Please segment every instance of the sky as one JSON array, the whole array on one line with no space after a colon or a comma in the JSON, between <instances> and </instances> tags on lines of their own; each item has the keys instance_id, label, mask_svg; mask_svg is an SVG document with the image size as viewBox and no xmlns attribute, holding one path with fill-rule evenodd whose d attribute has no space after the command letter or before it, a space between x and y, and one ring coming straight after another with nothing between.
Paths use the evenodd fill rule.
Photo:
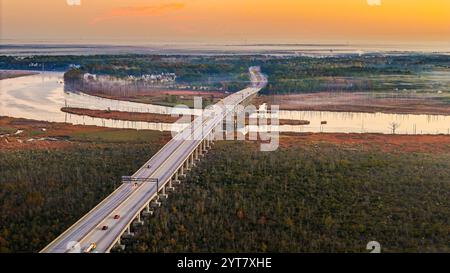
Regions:
<instances>
[{"instance_id":1,"label":"sky","mask_svg":"<svg viewBox=\"0 0 450 273\"><path fill-rule=\"evenodd\" d=\"M417 41L428 42L450 42L450 0L41 0L37 1L23 0L0 0L1 19L0 38L4 41L12 40L69 42L116 43L198 42L203 43L262 43L379 42L389 41L402 42Z\"/></svg>"}]
</instances>

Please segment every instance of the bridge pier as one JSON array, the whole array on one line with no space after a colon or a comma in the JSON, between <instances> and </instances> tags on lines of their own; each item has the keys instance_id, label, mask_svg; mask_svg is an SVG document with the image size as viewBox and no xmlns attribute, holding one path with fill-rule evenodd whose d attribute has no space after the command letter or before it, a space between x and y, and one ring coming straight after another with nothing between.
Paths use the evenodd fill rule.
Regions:
<instances>
[{"instance_id":1,"label":"bridge pier","mask_svg":"<svg viewBox=\"0 0 450 273\"><path fill-rule=\"evenodd\" d=\"M203 156L203 147L202 142L201 142L198 148L199 148L199 152L200 156Z\"/></svg>"},{"instance_id":2,"label":"bridge pier","mask_svg":"<svg viewBox=\"0 0 450 273\"><path fill-rule=\"evenodd\" d=\"M216 135L215 130L213 130L210 136L210 144L213 145L214 145L215 135L215 133Z\"/></svg>"},{"instance_id":3,"label":"bridge pier","mask_svg":"<svg viewBox=\"0 0 450 273\"><path fill-rule=\"evenodd\" d=\"M161 202L159 200L159 195L156 196L156 197L152 202L151 206L154 208L159 207L161 206Z\"/></svg>"},{"instance_id":4,"label":"bridge pier","mask_svg":"<svg viewBox=\"0 0 450 273\"><path fill-rule=\"evenodd\" d=\"M144 223L141 219L141 215L140 212L137 216L137 218L133 221L133 225L136 226L140 226L144 224Z\"/></svg>"},{"instance_id":5,"label":"bridge pier","mask_svg":"<svg viewBox=\"0 0 450 273\"><path fill-rule=\"evenodd\" d=\"M161 202L158 200L154 200L151 205L153 208L161 207Z\"/></svg>"},{"instance_id":6,"label":"bridge pier","mask_svg":"<svg viewBox=\"0 0 450 273\"><path fill-rule=\"evenodd\" d=\"M186 171L190 171L189 158L187 159L186 160L184 164L185 164L185 167Z\"/></svg>"},{"instance_id":7,"label":"bridge pier","mask_svg":"<svg viewBox=\"0 0 450 273\"><path fill-rule=\"evenodd\" d=\"M178 178L178 174L179 176L180 169L176 171L174 175L174 182L178 184L180 184L181 183L179 179Z\"/></svg>"},{"instance_id":8,"label":"bridge pier","mask_svg":"<svg viewBox=\"0 0 450 273\"><path fill-rule=\"evenodd\" d=\"M207 144L206 145L206 141L205 139L202 143L203 150L204 152L204 154L205 156L208 151Z\"/></svg>"},{"instance_id":9,"label":"bridge pier","mask_svg":"<svg viewBox=\"0 0 450 273\"><path fill-rule=\"evenodd\" d=\"M172 182L173 180L174 179L170 178L168 183L167 190L167 191L171 192L175 191L175 187L174 189Z\"/></svg>"},{"instance_id":10,"label":"bridge pier","mask_svg":"<svg viewBox=\"0 0 450 273\"><path fill-rule=\"evenodd\" d=\"M184 164L183 164L180 169L180 176L184 176Z\"/></svg>"},{"instance_id":11,"label":"bridge pier","mask_svg":"<svg viewBox=\"0 0 450 273\"><path fill-rule=\"evenodd\" d=\"M119 238L115 246L117 248L123 250L125 249L125 245L121 243L121 238Z\"/></svg>"},{"instance_id":12,"label":"bridge pier","mask_svg":"<svg viewBox=\"0 0 450 273\"><path fill-rule=\"evenodd\" d=\"M194 154L196 152L193 152L190 156L190 162L192 163L190 163L192 167L195 167Z\"/></svg>"},{"instance_id":13,"label":"bridge pier","mask_svg":"<svg viewBox=\"0 0 450 273\"><path fill-rule=\"evenodd\" d=\"M125 232L122 236L123 237L129 239L127 238L132 238L134 235L135 234L131 232L131 228L129 224Z\"/></svg>"},{"instance_id":14,"label":"bridge pier","mask_svg":"<svg viewBox=\"0 0 450 273\"><path fill-rule=\"evenodd\" d=\"M154 211L150 209L150 203L147 203L146 207L143 212L142 211L143 216L152 216L154 213Z\"/></svg>"},{"instance_id":15,"label":"bridge pier","mask_svg":"<svg viewBox=\"0 0 450 273\"><path fill-rule=\"evenodd\" d=\"M199 156L198 147L197 147L194 152L195 156L195 160L198 161L199 160Z\"/></svg>"},{"instance_id":16,"label":"bridge pier","mask_svg":"<svg viewBox=\"0 0 450 273\"><path fill-rule=\"evenodd\" d=\"M166 188L164 185L161 190L162 194L160 194L160 198L163 198L164 200L168 199L168 194L166 192Z\"/></svg>"}]
</instances>

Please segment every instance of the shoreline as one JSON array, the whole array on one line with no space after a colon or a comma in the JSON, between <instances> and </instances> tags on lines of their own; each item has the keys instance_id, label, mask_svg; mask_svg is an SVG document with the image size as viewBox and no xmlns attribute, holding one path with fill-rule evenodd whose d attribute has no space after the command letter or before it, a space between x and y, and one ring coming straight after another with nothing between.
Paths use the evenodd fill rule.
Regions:
<instances>
[{"instance_id":1,"label":"shoreline","mask_svg":"<svg viewBox=\"0 0 450 273\"><path fill-rule=\"evenodd\" d=\"M0 69L0 80L3 80L16 78L34 75L40 74L39 73L34 71L18 70L8 70Z\"/></svg>"},{"instance_id":2,"label":"shoreline","mask_svg":"<svg viewBox=\"0 0 450 273\"><path fill-rule=\"evenodd\" d=\"M94 126L74 125L66 123L50 122L40 121L28 119L0 116L0 150L23 149L51 149L68 148L79 142L74 136L78 136L86 134L109 134L113 132L117 133L124 132L147 131L152 131L150 130L118 129ZM279 138L280 148L288 148L297 143L312 144L326 143L346 147L353 147L359 149L376 149L384 151L403 152L417 152L450 153L450 135L441 134L439 135L419 135L368 133L312 133L305 132L301 133L281 133ZM163 136L162 141L168 141L170 133L165 133L157 132Z\"/></svg>"},{"instance_id":3,"label":"shoreline","mask_svg":"<svg viewBox=\"0 0 450 273\"><path fill-rule=\"evenodd\" d=\"M154 123L175 123L180 117L173 117L169 115L150 113L122 112L124 111L97 110L88 109L71 107L63 107L60 111L70 114L85 116L96 118L110 119L114 120L125 121L134 121Z\"/></svg>"},{"instance_id":4,"label":"shoreline","mask_svg":"<svg viewBox=\"0 0 450 273\"><path fill-rule=\"evenodd\" d=\"M97 110L87 109L83 108L69 107L64 107L60 109L62 112L74 115L91 117L96 118L109 119L123 121L138 121L154 123L174 123L178 121L181 117L173 117L170 115L147 113L123 112L124 111ZM279 125L308 125L311 123L306 120L299 120L279 119ZM250 121L257 123L258 122L251 119L246 118L245 124L249 125ZM195 118L191 115L191 122ZM271 125L270 120L267 125Z\"/></svg>"},{"instance_id":5,"label":"shoreline","mask_svg":"<svg viewBox=\"0 0 450 273\"><path fill-rule=\"evenodd\" d=\"M450 116L450 105L442 110L436 105L430 105L431 109L418 109L413 107L409 108L395 108L395 105L378 106L366 105L350 105L340 104L319 105L315 106L311 105L299 105L291 106L284 104L279 104L279 110L284 111L306 111L329 112L343 113L344 112L361 113L374 114L378 113L387 114L410 115ZM158 106L173 107L168 104L155 102L149 103L142 102L141 100L134 98L127 98L107 95L96 93L85 93L91 96L120 101L132 102ZM259 106L264 103L275 105L277 105L269 102L270 97L266 95L260 95L252 100ZM299 94L297 95L313 96L317 94L319 95L323 93L330 93L328 92L323 92L319 93L309 93ZM278 97L288 98L293 95L275 95ZM361 94L361 92L352 92L355 94ZM192 94L188 94L187 96L192 96ZM184 91L176 91L180 93ZM204 95L203 93L198 96ZM193 91L186 91L189 92Z\"/></svg>"},{"instance_id":6,"label":"shoreline","mask_svg":"<svg viewBox=\"0 0 450 273\"><path fill-rule=\"evenodd\" d=\"M410 114L415 115L437 115L450 116L450 104L444 102L437 99L435 94L420 94L415 97L399 98L389 98L383 97L387 93L380 93L374 94L382 97L371 97L372 93L358 92L339 93L327 92L318 92L316 93L290 94L286 95L260 95L253 100L258 104L279 105L279 109L285 111L309 111L332 112L344 112L367 113L372 114L377 113L406 115ZM450 96L441 98L448 98L450 102Z\"/></svg>"},{"instance_id":7,"label":"shoreline","mask_svg":"<svg viewBox=\"0 0 450 273\"><path fill-rule=\"evenodd\" d=\"M151 130L122 129L102 127L91 125L77 125L61 122L51 122L20 118L16 118L5 116L0 116L0 151L5 150L38 149L62 149L69 148L81 143L94 143L97 137L105 135L107 139L111 135L118 135L119 139L123 135L130 135L130 140L135 134L138 138L139 134L161 135L161 144L165 144L169 139L170 133Z\"/></svg>"},{"instance_id":8,"label":"shoreline","mask_svg":"<svg viewBox=\"0 0 450 273\"><path fill-rule=\"evenodd\" d=\"M183 101L176 103L161 101L162 97L169 96L174 96L179 97L183 100L192 99L193 102L193 97L202 97L202 101L203 100L213 97L215 101L216 100L224 98L225 95L226 94L218 91L203 91L181 90L154 90L156 91L138 93L133 97L116 96L95 92L91 92L77 91L87 95L104 99L145 104L166 107L173 107L178 104L183 104ZM193 106L187 105L191 109L195 109Z\"/></svg>"},{"instance_id":9,"label":"shoreline","mask_svg":"<svg viewBox=\"0 0 450 273\"><path fill-rule=\"evenodd\" d=\"M378 113L383 114L406 115L416 115L439 116L450 116L450 108L447 113L447 111L436 111L424 112L413 110L409 111L387 110L381 110L376 107L364 106L348 105L347 108L345 107L342 109L331 109L325 108L325 109L318 107L307 107L293 108L285 107L287 108L280 107L280 110L285 111L295 111L306 112L310 111L319 112L325 112L346 113L357 113L376 114ZM362 107L360 108L357 107Z\"/></svg>"},{"instance_id":10,"label":"shoreline","mask_svg":"<svg viewBox=\"0 0 450 273\"><path fill-rule=\"evenodd\" d=\"M139 122L160 123L174 123L178 121L181 117L173 117L169 115L150 113L125 112L123 111L99 110L95 110L82 108L70 107L63 107L60 111L70 114L82 116L86 116L94 118L108 119L120 121L135 121ZM311 123L306 120L299 120L279 119L279 125L308 125ZM246 125L249 125L250 119L246 118ZM269 119L267 126L271 124ZM256 123L258 122L251 119L251 121ZM191 117L192 122L195 116Z\"/></svg>"}]
</instances>

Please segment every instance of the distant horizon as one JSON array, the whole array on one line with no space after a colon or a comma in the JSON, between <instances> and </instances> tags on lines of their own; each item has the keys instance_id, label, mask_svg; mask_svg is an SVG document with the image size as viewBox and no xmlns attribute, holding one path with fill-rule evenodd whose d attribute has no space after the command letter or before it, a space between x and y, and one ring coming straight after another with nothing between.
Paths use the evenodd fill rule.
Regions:
<instances>
[{"instance_id":1,"label":"distant horizon","mask_svg":"<svg viewBox=\"0 0 450 273\"><path fill-rule=\"evenodd\" d=\"M2 40L27 42L36 41L51 43L70 43L74 41L89 44L138 45L155 43L176 44L292 44L325 43L372 44L418 44L449 43L450 31L450 0L341 0L337 1L321 0L260 0L219 0L215 1L205 0L114 0L79 1L75 0L43 0L39 1L17 0L1 0L0 36Z\"/></svg>"},{"instance_id":2,"label":"distant horizon","mask_svg":"<svg viewBox=\"0 0 450 273\"><path fill-rule=\"evenodd\" d=\"M0 37L0 42L8 42L11 44L62 44L85 44L89 45L93 44L102 45L146 45L161 44L188 45L192 44L197 45L230 45L235 46L240 45L245 46L258 45L287 45L291 46L295 45L304 46L331 45L341 46L364 45L385 45L389 46L400 45L435 45L440 44L450 46L450 41L427 41L413 40L409 41L389 40L352 40L352 41L343 39L339 40L308 40L288 41L282 40L278 41L262 40L254 40L216 41L199 41L195 40L187 41L165 40L156 41L128 40L78 39L40 39L16 38Z\"/></svg>"},{"instance_id":3,"label":"distant horizon","mask_svg":"<svg viewBox=\"0 0 450 273\"><path fill-rule=\"evenodd\" d=\"M172 41L158 42L116 42L94 41L34 41L30 40L24 41L12 39L0 39L2 45L0 48L0 54L23 55L31 55L35 50L38 55L39 50L54 49L57 54L59 49L63 53L76 54L76 48L97 49L100 53L102 48L107 53L133 53L133 50L140 54L161 54L168 53L172 54L194 52L201 54L201 52L227 52L231 53L236 52L249 53L253 52L262 54L279 53L308 53L312 54L331 53L343 54L348 53L407 52L441 53L450 54L450 42L418 42L414 43L406 42L372 42L367 41L363 42L347 43L339 41L315 42L311 41L297 42L282 42L274 43L257 41L245 42L208 43L196 42L176 42Z\"/></svg>"}]
</instances>

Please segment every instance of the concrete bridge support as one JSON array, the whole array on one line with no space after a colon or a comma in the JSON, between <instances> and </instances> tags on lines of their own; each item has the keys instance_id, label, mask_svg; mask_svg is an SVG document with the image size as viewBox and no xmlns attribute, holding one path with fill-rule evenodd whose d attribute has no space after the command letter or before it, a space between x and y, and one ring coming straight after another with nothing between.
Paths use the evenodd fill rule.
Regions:
<instances>
[{"instance_id":1,"label":"concrete bridge support","mask_svg":"<svg viewBox=\"0 0 450 273\"><path fill-rule=\"evenodd\" d=\"M210 144L213 145L214 145L215 136L216 132L217 131L213 130L210 136Z\"/></svg>"},{"instance_id":2,"label":"concrete bridge support","mask_svg":"<svg viewBox=\"0 0 450 273\"><path fill-rule=\"evenodd\" d=\"M182 165L180 171L180 176L183 176L181 177L185 176L185 170L184 165Z\"/></svg>"},{"instance_id":3,"label":"concrete bridge support","mask_svg":"<svg viewBox=\"0 0 450 273\"><path fill-rule=\"evenodd\" d=\"M122 245L121 238L119 238L115 246L116 250L117 249L125 250L125 246L123 243Z\"/></svg>"},{"instance_id":4,"label":"concrete bridge support","mask_svg":"<svg viewBox=\"0 0 450 273\"><path fill-rule=\"evenodd\" d=\"M161 194L159 195L160 199L165 200L169 199L168 198L168 194L166 192L166 186L163 186L160 191L161 191Z\"/></svg>"},{"instance_id":5,"label":"concrete bridge support","mask_svg":"<svg viewBox=\"0 0 450 273\"><path fill-rule=\"evenodd\" d=\"M174 177L174 183L180 184L181 182L178 177L181 170L181 168L175 172Z\"/></svg>"},{"instance_id":6,"label":"concrete bridge support","mask_svg":"<svg viewBox=\"0 0 450 273\"><path fill-rule=\"evenodd\" d=\"M170 192L176 191L175 190L175 188L173 186L173 180L171 177L168 183L167 189L166 190Z\"/></svg>"},{"instance_id":7,"label":"concrete bridge support","mask_svg":"<svg viewBox=\"0 0 450 273\"><path fill-rule=\"evenodd\" d=\"M160 203L159 195L158 195L152 200L151 207L155 208L158 207L162 206L161 205L161 201Z\"/></svg>"},{"instance_id":8,"label":"concrete bridge support","mask_svg":"<svg viewBox=\"0 0 450 273\"><path fill-rule=\"evenodd\" d=\"M133 237L134 235L135 234L131 232L131 227L129 224L125 232L122 236L124 238L128 239Z\"/></svg>"},{"instance_id":9,"label":"concrete bridge support","mask_svg":"<svg viewBox=\"0 0 450 273\"><path fill-rule=\"evenodd\" d=\"M200 160L199 159L199 148L196 148L194 152L195 155L194 156L196 161Z\"/></svg>"},{"instance_id":10,"label":"concrete bridge support","mask_svg":"<svg viewBox=\"0 0 450 273\"><path fill-rule=\"evenodd\" d=\"M144 223L141 218L141 214L139 213L136 219L134 220L133 225L136 226L140 226L144 224Z\"/></svg>"},{"instance_id":11,"label":"concrete bridge support","mask_svg":"<svg viewBox=\"0 0 450 273\"><path fill-rule=\"evenodd\" d=\"M200 156L203 156L203 142L201 142L200 145L198 145Z\"/></svg>"},{"instance_id":12,"label":"concrete bridge support","mask_svg":"<svg viewBox=\"0 0 450 273\"><path fill-rule=\"evenodd\" d=\"M185 169L186 171L190 171L189 159L190 158L186 159L184 165L185 163Z\"/></svg>"},{"instance_id":13,"label":"concrete bridge support","mask_svg":"<svg viewBox=\"0 0 450 273\"><path fill-rule=\"evenodd\" d=\"M150 209L150 204L149 202L142 213L142 215L146 217L148 216L152 216L154 213L154 211Z\"/></svg>"},{"instance_id":14,"label":"concrete bridge support","mask_svg":"<svg viewBox=\"0 0 450 273\"><path fill-rule=\"evenodd\" d=\"M195 151L190 155L190 161L191 167L195 167L194 155Z\"/></svg>"}]
</instances>

